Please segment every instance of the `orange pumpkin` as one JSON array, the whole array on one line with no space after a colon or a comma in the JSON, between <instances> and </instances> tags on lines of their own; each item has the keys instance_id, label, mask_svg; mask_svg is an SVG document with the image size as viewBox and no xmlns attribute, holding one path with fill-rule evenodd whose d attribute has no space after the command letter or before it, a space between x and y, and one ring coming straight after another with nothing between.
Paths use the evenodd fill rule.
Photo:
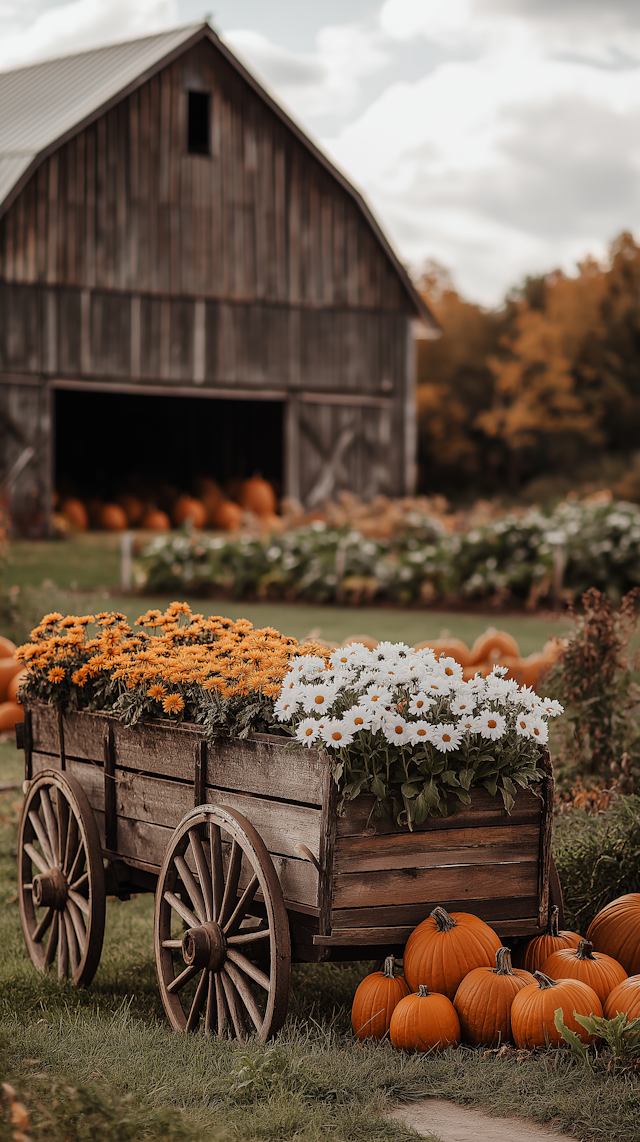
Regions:
<instances>
[{"instance_id":1,"label":"orange pumpkin","mask_svg":"<svg viewBox=\"0 0 640 1142\"><path fill-rule=\"evenodd\" d=\"M471 653L467 645L461 640L454 637L449 637L433 640L427 640L415 644L414 649L418 650L426 648L431 648L438 659L443 654L448 657L453 657L463 668L472 665Z\"/></svg>"},{"instance_id":2,"label":"orange pumpkin","mask_svg":"<svg viewBox=\"0 0 640 1142\"><path fill-rule=\"evenodd\" d=\"M460 1023L452 1002L442 994L430 992L426 985L419 985L417 993L408 995L399 1001L392 1014L390 1025L390 1036L393 1046L403 1050L424 1052L432 1050L442 1050L459 1045L461 1040Z\"/></svg>"},{"instance_id":3,"label":"orange pumpkin","mask_svg":"<svg viewBox=\"0 0 640 1142\"><path fill-rule=\"evenodd\" d=\"M157 509L152 509L143 517L142 525L143 529L165 531L170 530L170 520L166 513Z\"/></svg>"},{"instance_id":4,"label":"orange pumpkin","mask_svg":"<svg viewBox=\"0 0 640 1142\"><path fill-rule=\"evenodd\" d=\"M220 529L232 531L236 530L241 526L243 512L241 507L233 501L225 501L217 508L214 519L215 526Z\"/></svg>"},{"instance_id":5,"label":"orange pumpkin","mask_svg":"<svg viewBox=\"0 0 640 1142\"><path fill-rule=\"evenodd\" d=\"M469 665L489 661L493 663L504 656L520 659L520 649L516 640L507 632L489 628L476 639L470 651L471 658Z\"/></svg>"},{"instance_id":6,"label":"orange pumpkin","mask_svg":"<svg viewBox=\"0 0 640 1142\"><path fill-rule=\"evenodd\" d=\"M536 982L532 973L512 968L510 950L502 946L496 953L496 968L478 967L469 972L459 985L454 1000L454 1006L458 1015L463 1039L474 1045L499 1046L511 1040L511 1027L510 1012L514 996L523 988Z\"/></svg>"},{"instance_id":7,"label":"orange pumpkin","mask_svg":"<svg viewBox=\"0 0 640 1142\"><path fill-rule=\"evenodd\" d=\"M16 645L9 639L3 636L0 636L0 659L13 658L16 650Z\"/></svg>"},{"instance_id":8,"label":"orange pumpkin","mask_svg":"<svg viewBox=\"0 0 640 1142\"><path fill-rule=\"evenodd\" d=\"M536 982L523 988L514 998L511 1009L511 1025L513 1038L517 1046L531 1050L548 1044L557 1047L565 1042L555 1026L554 1015L558 1008L562 1009L565 1025L577 1034L583 1043L588 1044L597 1041L597 1036L590 1036L574 1017L574 1012L584 1016L594 1015L602 1017L602 1006L596 993L588 984L576 979L565 979L555 980L536 970L535 975Z\"/></svg>"},{"instance_id":9,"label":"orange pumpkin","mask_svg":"<svg viewBox=\"0 0 640 1142\"><path fill-rule=\"evenodd\" d=\"M385 958L383 970L371 973L359 984L354 997L351 1018L353 1033L360 1041L369 1038L382 1039L389 1028L393 1012L398 1002L410 993L404 977L394 975L394 956Z\"/></svg>"},{"instance_id":10,"label":"orange pumpkin","mask_svg":"<svg viewBox=\"0 0 640 1142\"><path fill-rule=\"evenodd\" d=\"M105 504L100 511L100 523L102 528L112 531L119 531L126 530L128 526L127 517L122 507L118 504Z\"/></svg>"},{"instance_id":11,"label":"orange pumpkin","mask_svg":"<svg viewBox=\"0 0 640 1142\"><path fill-rule=\"evenodd\" d=\"M28 675L28 670L22 669L15 674L10 680L7 689L7 700L20 703L17 695L18 689L26 679Z\"/></svg>"},{"instance_id":12,"label":"orange pumpkin","mask_svg":"<svg viewBox=\"0 0 640 1142\"><path fill-rule=\"evenodd\" d=\"M628 977L622 966L614 958L599 952L594 952L592 943L586 940L581 940L576 949L562 949L551 954L545 962L542 969L544 974L553 977L579 979L591 986L603 1004L611 991Z\"/></svg>"},{"instance_id":13,"label":"orange pumpkin","mask_svg":"<svg viewBox=\"0 0 640 1142\"><path fill-rule=\"evenodd\" d=\"M630 976L640 973L640 893L628 893L611 902L597 914L588 929L587 936L597 950L616 959Z\"/></svg>"},{"instance_id":14,"label":"orange pumpkin","mask_svg":"<svg viewBox=\"0 0 640 1142\"><path fill-rule=\"evenodd\" d=\"M15 702L11 701L0 702L0 732L4 732L13 731L15 724L24 721L24 710L22 706Z\"/></svg>"},{"instance_id":15,"label":"orange pumpkin","mask_svg":"<svg viewBox=\"0 0 640 1142\"><path fill-rule=\"evenodd\" d=\"M369 636L361 635L351 636L344 639L341 645L344 647L354 644L362 645L371 650L375 650L378 645L378 641Z\"/></svg>"},{"instance_id":16,"label":"orange pumpkin","mask_svg":"<svg viewBox=\"0 0 640 1142\"><path fill-rule=\"evenodd\" d=\"M276 514L276 498L272 486L265 480L256 476L243 482L240 493L240 503L243 509L250 511L259 516Z\"/></svg>"},{"instance_id":17,"label":"orange pumpkin","mask_svg":"<svg viewBox=\"0 0 640 1142\"><path fill-rule=\"evenodd\" d=\"M140 524L144 513L144 506L137 497L127 493L119 497L119 503L125 512L129 526L136 526Z\"/></svg>"},{"instance_id":18,"label":"orange pumpkin","mask_svg":"<svg viewBox=\"0 0 640 1142\"><path fill-rule=\"evenodd\" d=\"M547 932L531 939L514 952L513 959L515 966L531 972L542 969L543 964L553 952L566 948L573 949L577 948L581 938L580 934L565 930L559 931L558 924L558 907L554 905L550 912Z\"/></svg>"},{"instance_id":19,"label":"orange pumpkin","mask_svg":"<svg viewBox=\"0 0 640 1142\"><path fill-rule=\"evenodd\" d=\"M0 702L6 701L8 687L13 677L23 669L23 663L14 658L4 658L0 660Z\"/></svg>"},{"instance_id":20,"label":"orange pumpkin","mask_svg":"<svg viewBox=\"0 0 640 1142\"><path fill-rule=\"evenodd\" d=\"M201 501L189 496L184 495L179 497L173 510L173 520L175 525L179 527L189 522L194 528L199 529L205 526L207 518L207 512L205 507Z\"/></svg>"},{"instance_id":21,"label":"orange pumpkin","mask_svg":"<svg viewBox=\"0 0 640 1142\"><path fill-rule=\"evenodd\" d=\"M405 977L412 991L416 991L420 982L425 982L432 990L442 994L453 1000L459 985L468 972L477 967L491 967L501 942L493 930L476 916L463 912L447 913L444 908L437 906L431 913L411 934L405 948L404 963Z\"/></svg>"},{"instance_id":22,"label":"orange pumpkin","mask_svg":"<svg viewBox=\"0 0 640 1142\"><path fill-rule=\"evenodd\" d=\"M640 974L628 977L614 988L608 996L604 1004L604 1012L605 1018L610 1019L620 1012L626 1013L630 1020L640 1017Z\"/></svg>"},{"instance_id":23,"label":"orange pumpkin","mask_svg":"<svg viewBox=\"0 0 640 1142\"><path fill-rule=\"evenodd\" d=\"M88 524L88 515L85 506L80 500L72 498L67 498L63 503L61 507L61 514L73 530L82 531L87 530Z\"/></svg>"}]
</instances>

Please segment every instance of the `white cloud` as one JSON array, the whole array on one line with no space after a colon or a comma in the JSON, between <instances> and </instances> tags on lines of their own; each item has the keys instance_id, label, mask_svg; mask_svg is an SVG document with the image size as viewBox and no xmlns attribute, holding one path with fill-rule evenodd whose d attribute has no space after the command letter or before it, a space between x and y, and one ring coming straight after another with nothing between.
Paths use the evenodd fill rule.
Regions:
<instances>
[{"instance_id":1,"label":"white cloud","mask_svg":"<svg viewBox=\"0 0 640 1142\"><path fill-rule=\"evenodd\" d=\"M173 27L179 22L177 0L100 0L71 0L71 2L46 8L24 25L19 6L10 4L0 15L5 28L0 41L0 68L16 67L43 59L72 53L139 36L149 35Z\"/></svg>"}]
</instances>

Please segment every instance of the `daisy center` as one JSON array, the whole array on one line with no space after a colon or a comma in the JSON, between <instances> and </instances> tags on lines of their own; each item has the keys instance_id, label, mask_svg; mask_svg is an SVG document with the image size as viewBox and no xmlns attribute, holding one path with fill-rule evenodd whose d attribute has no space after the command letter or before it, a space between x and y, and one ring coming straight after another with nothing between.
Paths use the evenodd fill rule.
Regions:
<instances>
[{"instance_id":1,"label":"daisy center","mask_svg":"<svg viewBox=\"0 0 640 1142\"><path fill-rule=\"evenodd\" d=\"M452 739L451 738L449 734L445 733L442 738L443 741L448 742Z\"/></svg>"}]
</instances>

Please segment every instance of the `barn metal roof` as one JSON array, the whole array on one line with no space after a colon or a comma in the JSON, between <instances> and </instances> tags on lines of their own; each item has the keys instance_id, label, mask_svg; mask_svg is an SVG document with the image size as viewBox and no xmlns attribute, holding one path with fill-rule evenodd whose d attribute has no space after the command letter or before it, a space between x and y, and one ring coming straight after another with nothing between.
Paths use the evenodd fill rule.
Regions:
<instances>
[{"instance_id":1,"label":"barn metal roof","mask_svg":"<svg viewBox=\"0 0 640 1142\"><path fill-rule=\"evenodd\" d=\"M0 71L0 218L41 162L67 140L143 83L200 39L208 38L253 89L355 200L396 269L419 317L432 335L439 335L439 326L414 286L363 197L342 173L268 93L207 24L200 23L180 27L167 32L51 60L14 70Z\"/></svg>"}]
</instances>

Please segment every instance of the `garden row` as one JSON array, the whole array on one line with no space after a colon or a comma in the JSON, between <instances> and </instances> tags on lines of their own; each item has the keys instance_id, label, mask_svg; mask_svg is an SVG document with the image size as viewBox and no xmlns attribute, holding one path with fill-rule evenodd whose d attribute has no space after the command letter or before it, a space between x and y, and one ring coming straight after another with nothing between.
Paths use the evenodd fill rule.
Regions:
<instances>
[{"instance_id":1,"label":"garden row","mask_svg":"<svg viewBox=\"0 0 640 1142\"><path fill-rule=\"evenodd\" d=\"M141 550L135 566L136 588L147 593L164 590L206 594L225 592L237 597L303 599L321 602L367 603L377 598L403 603L490 597L498 601L512 598L526 601L532 609L544 598L555 603L575 597L595 585L617 602L626 591L640 583L640 505L598 497L583 501L565 500L548 516L537 508L513 512L461 533L448 531L442 517L418 514L406 519L404 527L389 537L366 535L353 526L336 527L318 519L276 536L211 536L195 531L159 536Z\"/></svg>"}]
</instances>

